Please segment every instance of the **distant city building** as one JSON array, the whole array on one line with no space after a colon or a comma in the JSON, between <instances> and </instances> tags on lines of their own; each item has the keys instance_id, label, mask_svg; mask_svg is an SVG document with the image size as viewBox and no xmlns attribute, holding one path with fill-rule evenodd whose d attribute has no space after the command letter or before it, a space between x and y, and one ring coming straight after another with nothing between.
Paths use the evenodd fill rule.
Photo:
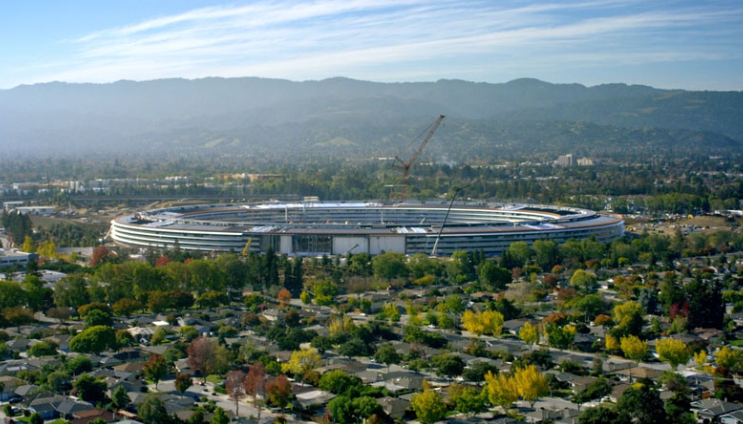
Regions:
<instances>
[{"instance_id":1,"label":"distant city building","mask_svg":"<svg viewBox=\"0 0 743 424\"><path fill-rule=\"evenodd\" d=\"M23 215L29 214L32 215L53 215L56 210L54 206L20 206L13 209Z\"/></svg>"},{"instance_id":2,"label":"distant city building","mask_svg":"<svg viewBox=\"0 0 743 424\"><path fill-rule=\"evenodd\" d=\"M580 166L594 166L594 162L593 159L589 158L581 158L577 159L577 165Z\"/></svg>"},{"instance_id":3,"label":"distant city building","mask_svg":"<svg viewBox=\"0 0 743 424\"><path fill-rule=\"evenodd\" d=\"M25 201L7 201L3 203L3 205L5 212L10 212L10 211L19 207L23 206L24 202Z\"/></svg>"},{"instance_id":4,"label":"distant city building","mask_svg":"<svg viewBox=\"0 0 743 424\"><path fill-rule=\"evenodd\" d=\"M573 166L574 164L574 158L573 154L568 154L564 155L560 155L555 163L560 166Z\"/></svg>"},{"instance_id":5,"label":"distant city building","mask_svg":"<svg viewBox=\"0 0 743 424\"><path fill-rule=\"evenodd\" d=\"M0 249L0 268L11 267L24 267L28 264L29 258L34 257L38 259L38 255L34 253L30 253L22 252L17 249Z\"/></svg>"}]
</instances>

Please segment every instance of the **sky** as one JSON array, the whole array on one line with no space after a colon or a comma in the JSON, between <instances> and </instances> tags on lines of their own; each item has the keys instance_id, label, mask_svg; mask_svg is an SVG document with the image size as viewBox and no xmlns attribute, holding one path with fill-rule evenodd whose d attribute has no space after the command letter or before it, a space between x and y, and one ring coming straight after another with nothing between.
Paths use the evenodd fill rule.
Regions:
<instances>
[{"instance_id":1,"label":"sky","mask_svg":"<svg viewBox=\"0 0 743 424\"><path fill-rule=\"evenodd\" d=\"M252 76L300 81L324 79L339 76L381 82L428 81L451 79L497 83L527 77L557 83L580 83L588 86L617 82L696 90L743 90L743 1L626 0L546 1L512 0L331 0L301 1L265 0L228 2L201 0L41 0L2 2L0 20L0 88L50 81L106 83L121 80Z\"/></svg>"}]
</instances>

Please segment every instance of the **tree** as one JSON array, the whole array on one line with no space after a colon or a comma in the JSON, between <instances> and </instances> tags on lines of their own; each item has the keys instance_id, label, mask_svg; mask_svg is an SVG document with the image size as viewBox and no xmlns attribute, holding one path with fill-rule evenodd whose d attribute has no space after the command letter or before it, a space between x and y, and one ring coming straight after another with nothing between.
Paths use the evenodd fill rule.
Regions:
<instances>
[{"instance_id":1,"label":"tree","mask_svg":"<svg viewBox=\"0 0 743 424\"><path fill-rule=\"evenodd\" d=\"M155 382L155 389L157 390L158 382L166 375L168 370L168 366L166 360L160 355L156 354L152 354L149 359L145 364L143 370L146 378Z\"/></svg>"},{"instance_id":2,"label":"tree","mask_svg":"<svg viewBox=\"0 0 743 424\"><path fill-rule=\"evenodd\" d=\"M266 390L266 374L264 365L260 362L255 362L250 368L248 373L245 377L243 383L246 395L252 396L253 404L258 410L260 416L262 401L259 401L259 396L265 399Z\"/></svg>"},{"instance_id":3,"label":"tree","mask_svg":"<svg viewBox=\"0 0 743 424\"><path fill-rule=\"evenodd\" d=\"M223 292L214 291L210 291L202 294L196 299L196 304L201 308L206 308L210 309L215 307L229 303L229 299L227 295Z\"/></svg>"},{"instance_id":4,"label":"tree","mask_svg":"<svg viewBox=\"0 0 743 424\"><path fill-rule=\"evenodd\" d=\"M570 280L570 285L583 292L584 293L591 293L595 291L597 286L597 278L595 274L579 269L575 271Z\"/></svg>"},{"instance_id":5,"label":"tree","mask_svg":"<svg viewBox=\"0 0 743 424\"><path fill-rule=\"evenodd\" d=\"M107 387L105 381L99 380L88 374L83 374L78 377L74 384L74 387L77 391L78 395L82 400L90 402L94 404L98 402L101 402L105 399Z\"/></svg>"},{"instance_id":6,"label":"tree","mask_svg":"<svg viewBox=\"0 0 743 424\"><path fill-rule=\"evenodd\" d=\"M295 375L300 376L304 375L308 371L312 370L322 365L322 360L320 355L315 348L311 348L307 349L303 349L291 352L290 360L286 363L282 364L282 371L287 372L291 372Z\"/></svg>"},{"instance_id":7,"label":"tree","mask_svg":"<svg viewBox=\"0 0 743 424\"><path fill-rule=\"evenodd\" d=\"M292 295L290 291L285 288L284 288L279 291L277 295L277 299L280 303L281 307L284 308L289 305L290 301L291 301Z\"/></svg>"},{"instance_id":8,"label":"tree","mask_svg":"<svg viewBox=\"0 0 743 424\"><path fill-rule=\"evenodd\" d=\"M318 386L320 389L336 394L340 394L344 393L351 388L362 384L361 380L357 377L351 376L343 370L332 370L324 373L320 379Z\"/></svg>"},{"instance_id":9,"label":"tree","mask_svg":"<svg viewBox=\"0 0 743 424\"><path fill-rule=\"evenodd\" d=\"M44 419L42 417L38 412L35 412L29 416L28 424L42 424L44 423Z\"/></svg>"},{"instance_id":10,"label":"tree","mask_svg":"<svg viewBox=\"0 0 743 424\"><path fill-rule=\"evenodd\" d=\"M491 404L495 406L500 406L507 410L518 398L519 393L514 379L502 373L496 376L492 372L488 372L485 376L486 385L488 392L488 398Z\"/></svg>"},{"instance_id":11,"label":"tree","mask_svg":"<svg viewBox=\"0 0 743 424\"><path fill-rule=\"evenodd\" d=\"M514 261L515 265L519 267L523 267L529 259L531 259L533 253L531 249L528 244L522 241L521 241L511 243L507 251L510 258Z\"/></svg>"},{"instance_id":12,"label":"tree","mask_svg":"<svg viewBox=\"0 0 743 424\"><path fill-rule=\"evenodd\" d=\"M548 323L546 327L547 329L547 338L549 346L560 349L566 349L572 345L577 331L573 325L568 325L562 326L551 323Z\"/></svg>"},{"instance_id":13,"label":"tree","mask_svg":"<svg viewBox=\"0 0 743 424\"><path fill-rule=\"evenodd\" d=\"M422 393L414 394L411 400L411 405L416 414L417 419L425 424L432 424L441 420L446 414L446 404L437 393L427 387L426 387Z\"/></svg>"},{"instance_id":14,"label":"tree","mask_svg":"<svg viewBox=\"0 0 743 424\"><path fill-rule=\"evenodd\" d=\"M632 387L625 390L618 402L616 409L619 414L617 422L622 423L653 424L663 424L667 423L664 405L657 390L655 389L654 384L651 380L644 379L638 387Z\"/></svg>"},{"instance_id":15,"label":"tree","mask_svg":"<svg viewBox=\"0 0 743 424\"><path fill-rule=\"evenodd\" d=\"M175 375L175 387L177 391L183 395L193 384L193 381L190 374L179 374L181 373Z\"/></svg>"},{"instance_id":16,"label":"tree","mask_svg":"<svg viewBox=\"0 0 743 424\"><path fill-rule=\"evenodd\" d=\"M126 298L122 298L115 302L112 307L114 314L119 315L123 315L128 317L132 314L138 310L142 309L141 302L134 299Z\"/></svg>"},{"instance_id":17,"label":"tree","mask_svg":"<svg viewBox=\"0 0 743 424\"><path fill-rule=\"evenodd\" d=\"M85 317L85 327L83 328L88 328L96 326L107 326L109 327L113 325L113 321L109 313L102 311L98 309L94 309L87 313Z\"/></svg>"},{"instance_id":18,"label":"tree","mask_svg":"<svg viewBox=\"0 0 743 424\"><path fill-rule=\"evenodd\" d=\"M12 281L0 281L0 309L10 308L23 306L26 301L26 293L23 289L20 283Z\"/></svg>"},{"instance_id":19,"label":"tree","mask_svg":"<svg viewBox=\"0 0 743 424\"><path fill-rule=\"evenodd\" d=\"M206 381L206 377L213 367L216 351L216 343L205 335L194 340L188 347L186 351L188 356L188 365L193 369L201 373L204 382Z\"/></svg>"},{"instance_id":20,"label":"tree","mask_svg":"<svg viewBox=\"0 0 743 424\"><path fill-rule=\"evenodd\" d=\"M387 365L388 372L391 364L395 364L399 363L402 359L402 355L399 354L392 345L388 344L383 344L377 351L374 356L374 359L378 362Z\"/></svg>"},{"instance_id":21,"label":"tree","mask_svg":"<svg viewBox=\"0 0 743 424\"><path fill-rule=\"evenodd\" d=\"M675 370L680 365L686 364L691 359L691 351L687 345L681 341L675 339L668 338L664 339L661 339L656 342L656 350L661 361L668 362Z\"/></svg>"},{"instance_id":22,"label":"tree","mask_svg":"<svg viewBox=\"0 0 743 424\"><path fill-rule=\"evenodd\" d=\"M372 269L375 277L390 280L401 277L406 277L409 271L407 264L407 259L404 254L396 252L386 252L375 256L372 260Z\"/></svg>"},{"instance_id":23,"label":"tree","mask_svg":"<svg viewBox=\"0 0 743 424\"><path fill-rule=\"evenodd\" d=\"M623 353L626 358L631 359L635 361L639 361L643 359L647 354L647 343L643 342L636 336L631 335L626 337L622 337L620 340L620 346Z\"/></svg>"},{"instance_id":24,"label":"tree","mask_svg":"<svg viewBox=\"0 0 743 424\"><path fill-rule=\"evenodd\" d=\"M214 412L213 419L212 417L211 424L227 424L230 422L229 417L228 417L223 409L219 407L217 407Z\"/></svg>"},{"instance_id":25,"label":"tree","mask_svg":"<svg viewBox=\"0 0 743 424\"><path fill-rule=\"evenodd\" d=\"M245 394L245 390L243 384L245 378L245 374L239 370L232 370L227 374L226 379L226 390L229 397L235 402L236 412L235 414L239 416L239 401Z\"/></svg>"},{"instance_id":26,"label":"tree","mask_svg":"<svg viewBox=\"0 0 743 424\"><path fill-rule=\"evenodd\" d=\"M368 418L377 413L382 409L375 399L369 396L362 396L353 399L351 404L352 408L353 414L356 420L361 419L363 423L366 423Z\"/></svg>"},{"instance_id":27,"label":"tree","mask_svg":"<svg viewBox=\"0 0 743 424\"><path fill-rule=\"evenodd\" d=\"M482 312L479 311L475 312L468 310L464 312L462 319L462 326L469 332L479 336L484 334L496 336L501 334L503 326L504 318L500 312L487 310Z\"/></svg>"},{"instance_id":28,"label":"tree","mask_svg":"<svg viewBox=\"0 0 743 424\"><path fill-rule=\"evenodd\" d=\"M109 349L115 349L117 345L116 342L116 335L111 327L103 326L95 326L84 330L69 341L69 346L72 351L82 353L93 353L98 354L103 351Z\"/></svg>"},{"instance_id":29,"label":"tree","mask_svg":"<svg viewBox=\"0 0 743 424\"><path fill-rule=\"evenodd\" d=\"M561 257L559 247L555 241L549 240L536 240L532 246L535 252L537 265L541 267L544 271L549 270L560 262Z\"/></svg>"},{"instance_id":30,"label":"tree","mask_svg":"<svg viewBox=\"0 0 743 424\"><path fill-rule=\"evenodd\" d=\"M57 306L62 306L71 307L76 310L81 306L90 303L90 297L87 290L87 284L84 278L81 274L70 274L56 282L54 290L54 300Z\"/></svg>"},{"instance_id":31,"label":"tree","mask_svg":"<svg viewBox=\"0 0 743 424\"><path fill-rule=\"evenodd\" d=\"M89 263L90 267L94 267L101 263L105 262L109 258L113 255L105 246L101 245L94 249Z\"/></svg>"},{"instance_id":32,"label":"tree","mask_svg":"<svg viewBox=\"0 0 743 424\"><path fill-rule=\"evenodd\" d=\"M486 286L495 291L501 291L506 289L508 284L512 283L512 274L508 269L497 266L495 262L489 260L483 262L480 266L478 272L478 276L481 283Z\"/></svg>"},{"instance_id":33,"label":"tree","mask_svg":"<svg viewBox=\"0 0 743 424\"><path fill-rule=\"evenodd\" d=\"M534 326L529 322L526 322L519 332L519 338L530 347L539 341L539 335L538 328Z\"/></svg>"},{"instance_id":34,"label":"tree","mask_svg":"<svg viewBox=\"0 0 743 424\"><path fill-rule=\"evenodd\" d=\"M117 409L122 409L126 407L131 401L131 400L127 392L125 387L120 385L115 389L113 390L112 395L112 406Z\"/></svg>"},{"instance_id":35,"label":"tree","mask_svg":"<svg viewBox=\"0 0 743 424\"><path fill-rule=\"evenodd\" d=\"M598 406L596 407L592 407L585 410L581 413L578 419L578 424L608 424L616 422L618 415L614 410L603 406Z\"/></svg>"},{"instance_id":36,"label":"tree","mask_svg":"<svg viewBox=\"0 0 743 424\"><path fill-rule=\"evenodd\" d=\"M72 359L67 362L66 367L68 371L74 375L78 375L82 373L92 371L92 361L88 357L83 355L79 355Z\"/></svg>"},{"instance_id":37,"label":"tree","mask_svg":"<svg viewBox=\"0 0 743 424\"><path fill-rule=\"evenodd\" d=\"M334 422L341 424L351 424L353 421L352 401L348 396L342 395L335 398L328 403L328 409Z\"/></svg>"},{"instance_id":38,"label":"tree","mask_svg":"<svg viewBox=\"0 0 743 424\"><path fill-rule=\"evenodd\" d=\"M633 335L637 336L641 333L643 322L643 314L644 312L641 305L634 301L628 301L616 305L612 311L612 317L616 325L612 331L615 337L626 335Z\"/></svg>"},{"instance_id":39,"label":"tree","mask_svg":"<svg viewBox=\"0 0 743 424\"><path fill-rule=\"evenodd\" d=\"M444 354L434 357L432 361L433 365L437 367L437 373L439 376L454 377L461 375L466 365L459 355L451 354Z\"/></svg>"},{"instance_id":40,"label":"tree","mask_svg":"<svg viewBox=\"0 0 743 424\"><path fill-rule=\"evenodd\" d=\"M513 378L517 391L521 398L529 402L532 407L538 398L548 393L549 387L547 379L538 371L534 365L530 365L524 368L518 369L514 373Z\"/></svg>"},{"instance_id":41,"label":"tree","mask_svg":"<svg viewBox=\"0 0 743 424\"><path fill-rule=\"evenodd\" d=\"M455 383L455 384L450 385L448 390L449 396L448 402L450 406L454 406L456 410L464 414L474 414L485 411L487 409L486 404L487 399L484 392L479 391L473 387L463 386Z\"/></svg>"},{"instance_id":42,"label":"tree","mask_svg":"<svg viewBox=\"0 0 743 424\"><path fill-rule=\"evenodd\" d=\"M40 341L32 346L28 350L28 354L35 357L52 356L57 355L58 344L52 341Z\"/></svg>"},{"instance_id":43,"label":"tree","mask_svg":"<svg viewBox=\"0 0 743 424\"><path fill-rule=\"evenodd\" d=\"M284 408L288 402L292 392L291 385L286 376L282 374L278 376L267 384L266 389L271 403L281 408Z\"/></svg>"},{"instance_id":44,"label":"tree","mask_svg":"<svg viewBox=\"0 0 743 424\"><path fill-rule=\"evenodd\" d=\"M138 419L142 420L146 424L160 424L167 423L169 420L168 414L164 403L160 398L151 394L146 396L142 403L138 406L137 411Z\"/></svg>"}]
</instances>

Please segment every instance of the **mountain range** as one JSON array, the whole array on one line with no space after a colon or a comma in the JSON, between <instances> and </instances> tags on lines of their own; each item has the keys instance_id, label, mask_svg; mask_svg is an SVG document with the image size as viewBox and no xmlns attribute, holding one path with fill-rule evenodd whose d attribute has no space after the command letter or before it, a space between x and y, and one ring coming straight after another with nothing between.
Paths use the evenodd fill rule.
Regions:
<instances>
[{"instance_id":1,"label":"mountain range","mask_svg":"<svg viewBox=\"0 0 743 424\"><path fill-rule=\"evenodd\" d=\"M359 154L392 154L411 143L439 114L447 115L446 126L438 131L431 151L444 154L496 154L500 148L515 152L530 149L561 152L578 152L675 147L697 149L739 149L743 140L743 92L664 90L640 85L610 84L588 87L578 84L554 84L532 79L521 79L498 84L449 80L415 83L379 83L340 78L303 82L258 78L209 78L192 80L170 79L137 82L126 81L104 84L43 83L0 90L0 146L5 154L30 154L139 153L150 154L232 152L279 153L281 149L293 153L329 150Z\"/></svg>"}]
</instances>

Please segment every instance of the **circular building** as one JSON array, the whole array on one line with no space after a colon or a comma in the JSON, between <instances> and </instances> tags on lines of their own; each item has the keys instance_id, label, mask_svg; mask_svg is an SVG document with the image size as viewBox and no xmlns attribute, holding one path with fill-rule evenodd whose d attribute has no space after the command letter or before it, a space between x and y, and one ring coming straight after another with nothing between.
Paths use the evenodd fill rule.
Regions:
<instances>
[{"instance_id":1,"label":"circular building","mask_svg":"<svg viewBox=\"0 0 743 424\"><path fill-rule=\"evenodd\" d=\"M303 256L328 254L400 252L409 255L420 253L431 255L436 243L436 255L449 256L456 250L483 251L488 256L497 256L517 240L530 244L537 240L546 239L562 242L572 239L580 240L595 237L597 241L607 242L622 236L625 222L619 217L571 207L512 204L455 204L448 213L449 205L445 203L400 204L308 202L302 203L225 204L171 207L118 216L111 221L111 236L117 244L130 247L176 248L205 251L237 251L264 252L270 245L278 253Z\"/></svg>"}]
</instances>

